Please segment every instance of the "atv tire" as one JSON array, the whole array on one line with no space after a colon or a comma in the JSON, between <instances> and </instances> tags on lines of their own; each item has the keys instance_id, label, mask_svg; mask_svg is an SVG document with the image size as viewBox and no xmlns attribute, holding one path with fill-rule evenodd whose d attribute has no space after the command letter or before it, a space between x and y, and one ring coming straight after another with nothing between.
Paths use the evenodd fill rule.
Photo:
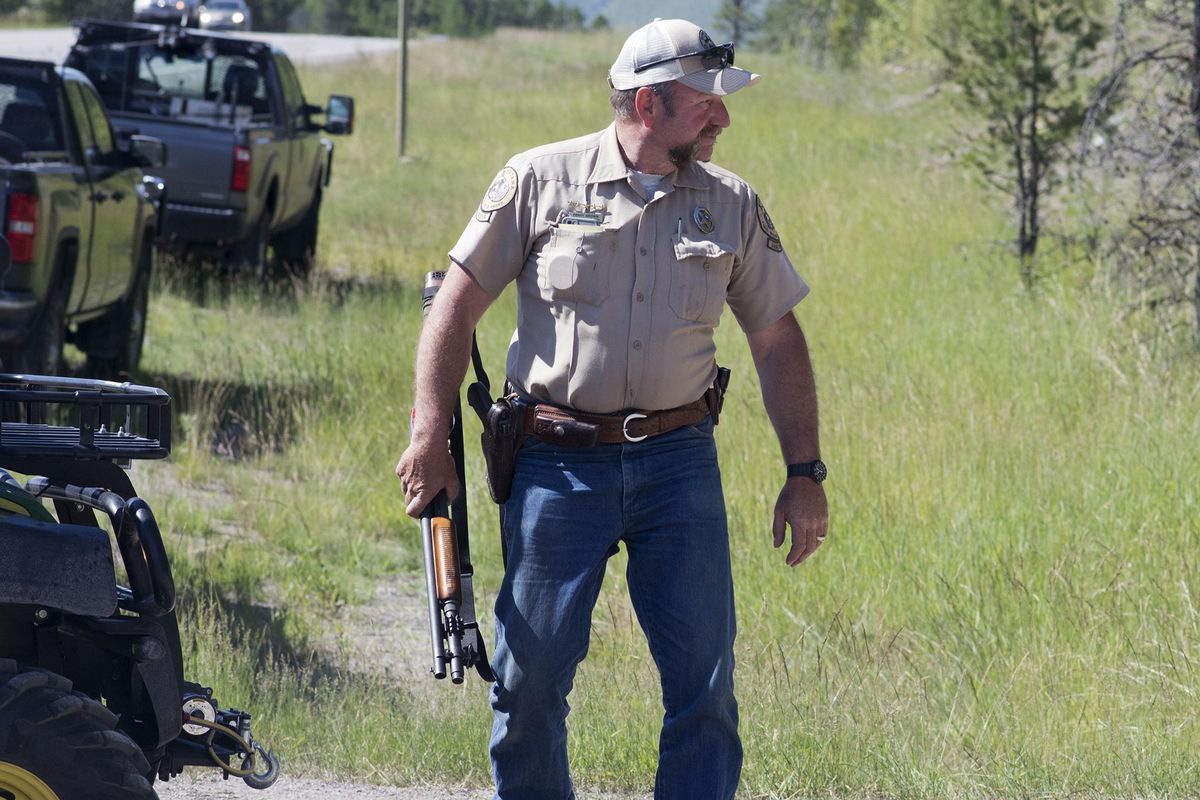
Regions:
<instances>
[{"instance_id":1,"label":"atv tire","mask_svg":"<svg viewBox=\"0 0 1200 800\"><path fill-rule=\"evenodd\" d=\"M60 675L40 669L20 669L13 660L0 659L0 797L18 800L158 800L146 776L151 769L141 750L124 734L114 729L118 718L97 701L72 690L72 683Z\"/></svg>"}]
</instances>

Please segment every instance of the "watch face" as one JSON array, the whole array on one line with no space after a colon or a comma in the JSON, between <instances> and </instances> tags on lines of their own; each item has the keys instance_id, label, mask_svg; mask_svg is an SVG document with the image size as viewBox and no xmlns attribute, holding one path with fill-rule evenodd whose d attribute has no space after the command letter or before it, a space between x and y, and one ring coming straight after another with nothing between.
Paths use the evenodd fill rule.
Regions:
<instances>
[{"instance_id":1,"label":"watch face","mask_svg":"<svg viewBox=\"0 0 1200 800\"><path fill-rule=\"evenodd\" d=\"M827 469L823 462L819 460L815 460L812 465L812 478L815 482L820 483L824 481L828 474Z\"/></svg>"}]
</instances>

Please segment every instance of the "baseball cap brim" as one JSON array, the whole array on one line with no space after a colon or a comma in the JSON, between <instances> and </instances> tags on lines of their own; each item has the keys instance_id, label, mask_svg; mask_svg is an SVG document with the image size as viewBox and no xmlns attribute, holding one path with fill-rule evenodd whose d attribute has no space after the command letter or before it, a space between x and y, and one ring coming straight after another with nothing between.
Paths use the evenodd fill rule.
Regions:
<instances>
[{"instance_id":1,"label":"baseball cap brim","mask_svg":"<svg viewBox=\"0 0 1200 800\"><path fill-rule=\"evenodd\" d=\"M698 91L716 95L726 95L731 94L746 86L755 84L761 79L761 75L732 66L690 73L674 79Z\"/></svg>"}]
</instances>

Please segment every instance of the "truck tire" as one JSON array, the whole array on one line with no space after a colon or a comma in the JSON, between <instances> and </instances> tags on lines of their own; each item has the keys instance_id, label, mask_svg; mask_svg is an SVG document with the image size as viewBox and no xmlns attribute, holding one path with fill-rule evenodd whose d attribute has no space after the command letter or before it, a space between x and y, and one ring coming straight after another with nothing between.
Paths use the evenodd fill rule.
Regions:
<instances>
[{"instance_id":1,"label":"truck tire","mask_svg":"<svg viewBox=\"0 0 1200 800\"><path fill-rule=\"evenodd\" d=\"M276 236L272 241L275 275L280 278L292 278L306 280L311 270L318 238L320 207L322 196L318 189L312 203L297 226Z\"/></svg>"},{"instance_id":2,"label":"truck tire","mask_svg":"<svg viewBox=\"0 0 1200 800\"><path fill-rule=\"evenodd\" d=\"M87 353L86 370L89 377L113 378L136 371L140 365L147 321L149 293L154 257L153 247L148 241L143 244L132 286L128 295L101 319L80 327L78 344Z\"/></svg>"},{"instance_id":3,"label":"truck tire","mask_svg":"<svg viewBox=\"0 0 1200 800\"><path fill-rule=\"evenodd\" d=\"M73 691L71 682L58 674L39 669L20 669L13 660L0 659L0 797L22 800L158 800L147 778L150 768L144 754L131 739L115 729L117 717L92 698Z\"/></svg>"},{"instance_id":4,"label":"truck tire","mask_svg":"<svg viewBox=\"0 0 1200 800\"><path fill-rule=\"evenodd\" d=\"M52 279L45 302L24 341L0 354L5 371L32 374L57 375L61 371L66 337L66 314L69 290L62 279L64 272L60 269Z\"/></svg>"}]
</instances>

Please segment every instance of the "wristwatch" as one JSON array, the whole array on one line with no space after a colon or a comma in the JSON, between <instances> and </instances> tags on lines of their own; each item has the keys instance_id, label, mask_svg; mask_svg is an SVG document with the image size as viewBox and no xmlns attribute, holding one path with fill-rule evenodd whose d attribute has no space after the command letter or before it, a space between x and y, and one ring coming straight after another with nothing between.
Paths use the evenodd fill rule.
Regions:
<instances>
[{"instance_id":1,"label":"wristwatch","mask_svg":"<svg viewBox=\"0 0 1200 800\"><path fill-rule=\"evenodd\" d=\"M807 462L791 464L787 465L787 477L806 477L818 484L822 483L828 476L828 471L825 464L819 459Z\"/></svg>"}]
</instances>

